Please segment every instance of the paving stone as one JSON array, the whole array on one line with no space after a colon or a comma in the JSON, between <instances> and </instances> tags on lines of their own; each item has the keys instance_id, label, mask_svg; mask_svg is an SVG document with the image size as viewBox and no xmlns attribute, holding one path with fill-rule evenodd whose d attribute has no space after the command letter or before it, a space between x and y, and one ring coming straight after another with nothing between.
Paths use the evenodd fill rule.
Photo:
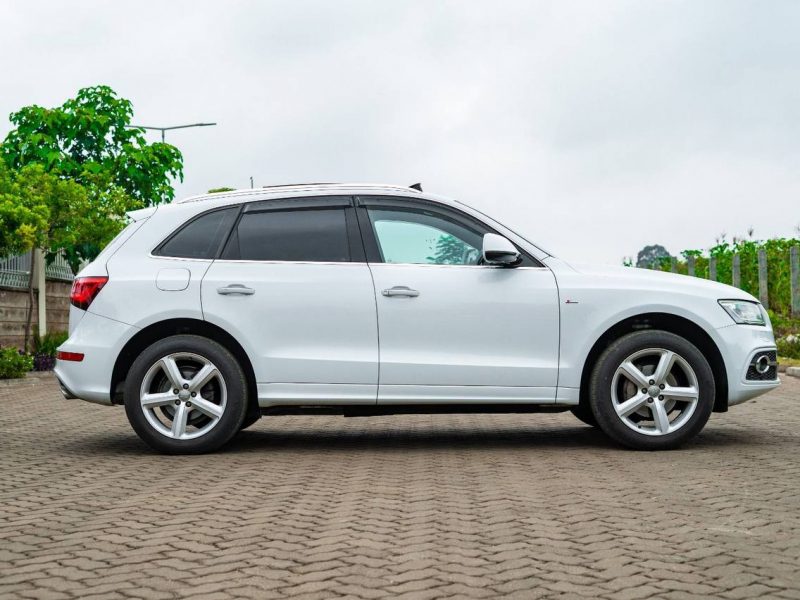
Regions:
<instances>
[{"instance_id":1,"label":"paving stone","mask_svg":"<svg viewBox=\"0 0 800 600\"><path fill-rule=\"evenodd\" d=\"M397 416L355 419L322 416L266 418L238 436L226 450L207 456L169 457L150 452L131 431L122 409L63 400L51 375L32 382L0 385L0 597L74 599L87 597L228 600L234 598L351 598L355 600L466 598L551 598L664 599L773 597L800 600L800 462L796 457L800 441L800 379L789 378L769 395L713 417L702 434L690 445L675 452L647 453L622 450L569 414Z\"/></svg>"}]
</instances>

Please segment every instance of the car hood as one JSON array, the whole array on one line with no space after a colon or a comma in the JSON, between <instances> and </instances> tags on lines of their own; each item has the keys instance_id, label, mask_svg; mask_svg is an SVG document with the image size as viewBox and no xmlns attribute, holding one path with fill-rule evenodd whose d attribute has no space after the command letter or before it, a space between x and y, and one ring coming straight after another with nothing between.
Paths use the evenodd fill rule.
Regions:
<instances>
[{"instance_id":1,"label":"car hood","mask_svg":"<svg viewBox=\"0 0 800 600\"><path fill-rule=\"evenodd\" d=\"M667 272L631 267L582 264L570 263L570 267L577 272L598 279L598 283L605 279L610 284L620 284L630 288L641 286L648 289L661 288L672 292L689 294L716 299L738 299L752 301L758 301L755 297L744 291L733 286L696 277Z\"/></svg>"}]
</instances>

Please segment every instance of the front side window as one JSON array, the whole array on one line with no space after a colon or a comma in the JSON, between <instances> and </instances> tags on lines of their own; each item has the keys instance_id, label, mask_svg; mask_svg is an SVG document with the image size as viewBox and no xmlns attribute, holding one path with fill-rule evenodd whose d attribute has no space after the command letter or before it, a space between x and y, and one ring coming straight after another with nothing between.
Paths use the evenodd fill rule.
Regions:
<instances>
[{"instance_id":1,"label":"front side window","mask_svg":"<svg viewBox=\"0 0 800 600\"><path fill-rule=\"evenodd\" d=\"M259 212L244 212L236 229L232 234L222 258L231 259L265 261L330 262L349 262L350 256L345 212L344 208L326 208L322 209L270 210Z\"/></svg>"},{"instance_id":2,"label":"front side window","mask_svg":"<svg viewBox=\"0 0 800 600\"><path fill-rule=\"evenodd\" d=\"M157 249L154 254L160 256L200 259L209 259L214 258L235 219L239 209L238 206L224 209L212 211L201 215L188 222Z\"/></svg>"},{"instance_id":3,"label":"front side window","mask_svg":"<svg viewBox=\"0 0 800 600\"><path fill-rule=\"evenodd\" d=\"M399 209L367 208L383 262L388 263L449 265L480 265L483 233L445 216L423 209Z\"/></svg>"}]
</instances>

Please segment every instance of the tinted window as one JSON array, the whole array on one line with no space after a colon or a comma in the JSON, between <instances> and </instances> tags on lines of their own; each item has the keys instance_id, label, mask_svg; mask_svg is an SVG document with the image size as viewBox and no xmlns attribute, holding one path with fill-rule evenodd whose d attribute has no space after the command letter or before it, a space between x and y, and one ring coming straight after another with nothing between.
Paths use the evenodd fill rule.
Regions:
<instances>
[{"instance_id":1,"label":"tinted window","mask_svg":"<svg viewBox=\"0 0 800 600\"><path fill-rule=\"evenodd\" d=\"M469 265L478 265L481 258L482 233L463 224L426 210L370 209L368 210L383 261L387 263Z\"/></svg>"},{"instance_id":2,"label":"tinted window","mask_svg":"<svg viewBox=\"0 0 800 600\"><path fill-rule=\"evenodd\" d=\"M225 258L249 260L292 261L315 262L348 262L350 258L345 212L342 208L280 211L250 212L243 213L236 232L225 251Z\"/></svg>"},{"instance_id":3,"label":"tinted window","mask_svg":"<svg viewBox=\"0 0 800 600\"><path fill-rule=\"evenodd\" d=\"M155 255L188 258L214 258L221 244L228 233L238 211L238 206L225 209L213 211L202 215L190 221L179 230L156 250Z\"/></svg>"}]
</instances>

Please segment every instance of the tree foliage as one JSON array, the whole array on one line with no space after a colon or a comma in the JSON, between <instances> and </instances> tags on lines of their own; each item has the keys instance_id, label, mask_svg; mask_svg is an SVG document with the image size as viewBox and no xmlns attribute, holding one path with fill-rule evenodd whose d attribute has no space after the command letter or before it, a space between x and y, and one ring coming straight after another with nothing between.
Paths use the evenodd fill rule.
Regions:
<instances>
[{"instance_id":1,"label":"tree foliage","mask_svg":"<svg viewBox=\"0 0 800 600\"><path fill-rule=\"evenodd\" d=\"M46 172L42 166L35 164L26 166L16 172L11 171L0 162L0 254L4 255L24 252L34 248L42 248L51 261L59 251L64 251L73 271L77 271L79 263L94 249L81 248L85 245L103 245L116 235L124 223L120 216L129 204L129 197L116 187L105 190L95 188L87 188L75 182Z\"/></svg>"},{"instance_id":2,"label":"tree foliage","mask_svg":"<svg viewBox=\"0 0 800 600\"><path fill-rule=\"evenodd\" d=\"M177 178L182 180L182 155L178 149L167 143L147 143L142 129L130 127L133 111L131 101L119 97L109 86L94 86L79 90L76 97L55 108L46 108L35 105L27 106L10 115L10 120L15 127L7 136L0 148L0 153L9 166L16 169L32 164L41 164L46 171L88 186L116 187L125 191L140 207L170 201L175 195L170 179Z\"/></svg>"},{"instance_id":3,"label":"tree foliage","mask_svg":"<svg viewBox=\"0 0 800 600\"><path fill-rule=\"evenodd\" d=\"M82 260L92 260L123 226L126 211L173 200L174 194L171 179L182 179L182 155L176 147L163 143L147 144L142 129L130 127L133 112L131 103L105 85L80 89L76 97L55 108L45 108L34 105L25 107L9 116L14 127L0 146L0 162L5 163L0 179L0 218L4 219L0 242L0 250L5 254L23 251L27 248L38 247L46 250L51 260L59 250L63 252L75 272Z\"/></svg>"},{"instance_id":4,"label":"tree foliage","mask_svg":"<svg viewBox=\"0 0 800 600\"><path fill-rule=\"evenodd\" d=\"M654 268L660 265L663 259L668 259L672 257L667 250L662 245L656 244L646 246L639 251L637 255L636 266L640 268Z\"/></svg>"}]
</instances>

